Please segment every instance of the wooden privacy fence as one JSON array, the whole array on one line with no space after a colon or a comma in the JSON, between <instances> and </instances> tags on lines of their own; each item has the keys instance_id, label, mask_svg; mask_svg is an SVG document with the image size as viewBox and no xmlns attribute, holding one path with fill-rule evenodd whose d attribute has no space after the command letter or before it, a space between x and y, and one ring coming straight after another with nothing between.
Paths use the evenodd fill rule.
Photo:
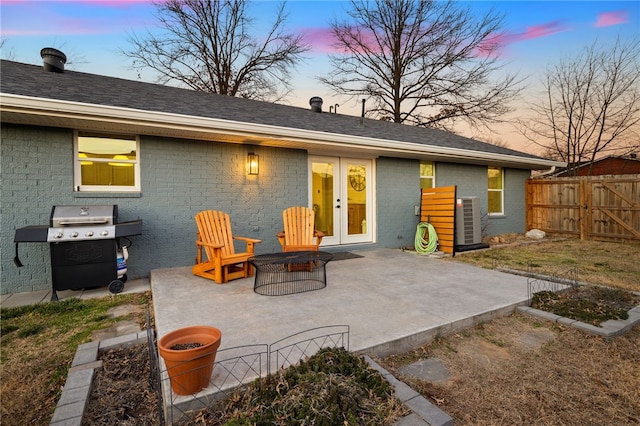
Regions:
<instances>
[{"instance_id":1,"label":"wooden privacy fence","mask_svg":"<svg viewBox=\"0 0 640 426\"><path fill-rule=\"evenodd\" d=\"M456 193L456 186L421 189L420 221L431 223L435 230L438 236L439 250L450 254L455 255L454 233L455 221Z\"/></svg>"},{"instance_id":2,"label":"wooden privacy fence","mask_svg":"<svg viewBox=\"0 0 640 426\"><path fill-rule=\"evenodd\" d=\"M526 186L526 194L527 212L526 217L527 229L538 229L551 233L562 233L579 235L581 239L640 240L640 175L627 175L619 177L603 177L599 176L589 177L542 179L528 179Z\"/></svg>"}]
</instances>

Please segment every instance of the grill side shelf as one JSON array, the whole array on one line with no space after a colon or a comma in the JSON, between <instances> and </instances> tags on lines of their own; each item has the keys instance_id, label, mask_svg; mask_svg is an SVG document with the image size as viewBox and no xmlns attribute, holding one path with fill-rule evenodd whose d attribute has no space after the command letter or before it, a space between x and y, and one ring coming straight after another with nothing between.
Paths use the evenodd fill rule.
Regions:
<instances>
[{"instance_id":1,"label":"grill side shelf","mask_svg":"<svg viewBox=\"0 0 640 426\"><path fill-rule=\"evenodd\" d=\"M116 230L115 235L116 238L129 236L140 235L142 234L142 220L136 220L134 221L122 222L115 225Z\"/></svg>"},{"instance_id":2,"label":"grill side shelf","mask_svg":"<svg viewBox=\"0 0 640 426\"><path fill-rule=\"evenodd\" d=\"M47 242L48 226L46 225L32 225L24 227L15 229L14 242Z\"/></svg>"}]
</instances>

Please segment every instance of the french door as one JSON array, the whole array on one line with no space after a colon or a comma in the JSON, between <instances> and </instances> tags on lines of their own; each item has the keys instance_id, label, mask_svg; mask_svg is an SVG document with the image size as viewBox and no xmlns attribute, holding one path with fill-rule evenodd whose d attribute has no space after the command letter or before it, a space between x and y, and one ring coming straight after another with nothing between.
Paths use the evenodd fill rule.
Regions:
<instances>
[{"instance_id":1,"label":"french door","mask_svg":"<svg viewBox=\"0 0 640 426\"><path fill-rule=\"evenodd\" d=\"M368 242L373 242L374 218L373 211L373 165L371 160L333 157L311 156L310 161L310 204L316 213L315 227L325 234L322 245L335 245Z\"/></svg>"}]
</instances>

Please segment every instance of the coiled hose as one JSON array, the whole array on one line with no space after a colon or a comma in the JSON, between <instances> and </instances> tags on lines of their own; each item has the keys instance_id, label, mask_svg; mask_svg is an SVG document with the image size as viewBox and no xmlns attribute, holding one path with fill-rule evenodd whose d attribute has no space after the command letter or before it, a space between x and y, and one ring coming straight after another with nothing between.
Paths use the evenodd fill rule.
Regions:
<instances>
[{"instance_id":1,"label":"coiled hose","mask_svg":"<svg viewBox=\"0 0 640 426\"><path fill-rule=\"evenodd\" d=\"M430 223L426 222L420 222L417 227L415 239L415 249L417 253L422 254L429 254L435 252L437 247L438 241L437 234L434 227ZM428 234L428 239L426 240L423 238Z\"/></svg>"}]
</instances>

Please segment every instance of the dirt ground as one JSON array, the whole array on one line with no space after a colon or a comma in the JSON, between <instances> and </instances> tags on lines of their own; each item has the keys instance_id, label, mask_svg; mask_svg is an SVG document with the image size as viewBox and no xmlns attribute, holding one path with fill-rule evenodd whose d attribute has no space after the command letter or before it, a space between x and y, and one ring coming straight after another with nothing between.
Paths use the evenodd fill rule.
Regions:
<instances>
[{"instance_id":1,"label":"dirt ground","mask_svg":"<svg viewBox=\"0 0 640 426\"><path fill-rule=\"evenodd\" d=\"M595 424L640 425L640 327L636 327L625 335L608 340L585 334L579 331L518 314L514 314L435 341L414 352L391 357L381 363L395 373L399 367L427 358L439 359L450 374L447 380L435 383L398 376L454 418L456 425L574 425Z\"/></svg>"}]
</instances>

